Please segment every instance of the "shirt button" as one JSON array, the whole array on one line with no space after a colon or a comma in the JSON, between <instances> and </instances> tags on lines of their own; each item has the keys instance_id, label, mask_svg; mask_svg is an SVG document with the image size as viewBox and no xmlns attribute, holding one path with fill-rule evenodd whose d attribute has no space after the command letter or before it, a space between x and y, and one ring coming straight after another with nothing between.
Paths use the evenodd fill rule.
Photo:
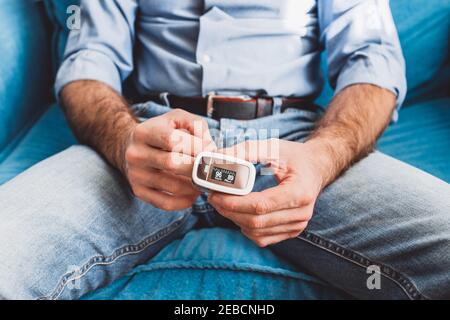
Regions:
<instances>
[{"instance_id":1,"label":"shirt button","mask_svg":"<svg viewBox=\"0 0 450 320\"><path fill-rule=\"evenodd\" d=\"M202 59L204 63L207 63L211 62L211 56L207 54L204 54L202 57Z\"/></svg>"}]
</instances>

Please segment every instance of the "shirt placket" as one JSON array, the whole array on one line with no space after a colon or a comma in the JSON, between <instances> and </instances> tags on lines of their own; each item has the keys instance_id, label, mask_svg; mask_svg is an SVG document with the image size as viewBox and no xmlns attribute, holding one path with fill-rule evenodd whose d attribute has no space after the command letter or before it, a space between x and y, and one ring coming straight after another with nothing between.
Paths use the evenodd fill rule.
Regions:
<instances>
[{"instance_id":1,"label":"shirt placket","mask_svg":"<svg viewBox=\"0 0 450 320\"><path fill-rule=\"evenodd\" d=\"M227 77L227 67L229 64L224 57L224 55L217 55L217 50L221 50L222 44L227 42L227 35L226 20L230 18L222 11L216 7L213 7L200 17L199 26L199 32L196 53L196 61L202 68L202 94L205 96L210 93L216 88L223 87Z\"/></svg>"}]
</instances>

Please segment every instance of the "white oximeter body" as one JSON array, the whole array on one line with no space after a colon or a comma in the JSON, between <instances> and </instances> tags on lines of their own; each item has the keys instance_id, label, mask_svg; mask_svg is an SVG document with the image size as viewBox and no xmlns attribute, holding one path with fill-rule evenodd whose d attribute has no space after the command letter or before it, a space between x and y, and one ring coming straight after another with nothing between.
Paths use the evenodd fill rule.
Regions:
<instances>
[{"instance_id":1,"label":"white oximeter body","mask_svg":"<svg viewBox=\"0 0 450 320\"><path fill-rule=\"evenodd\" d=\"M224 154L208 152L203 152L196 157L193 168L192 177L193 184L205 191L214 191L236 195L245 195L251 192L253 188L255 180L256 172L255 166L250 162Z\"/></svg>"}]
</instances>

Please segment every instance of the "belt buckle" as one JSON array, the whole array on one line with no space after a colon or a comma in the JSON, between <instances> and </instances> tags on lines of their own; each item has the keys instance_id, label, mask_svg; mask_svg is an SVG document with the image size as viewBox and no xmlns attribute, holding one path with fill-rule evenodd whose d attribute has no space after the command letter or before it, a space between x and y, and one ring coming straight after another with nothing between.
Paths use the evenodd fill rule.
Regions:
<instances>
[{"instance_id":1,"label":"belt buckle","mask_svg":"<svg viewBox=\"0 0 450 320\"><path fill-rule=\"evenodd\" d=\"M228 96L222 95L218 95L214 92L210 92L207 96L207 117L212 118L214 110L214 100L217 99L229 99L240 100L244 102L252 99L250 96L246 95Z\"/></svg>"}]
</instances>

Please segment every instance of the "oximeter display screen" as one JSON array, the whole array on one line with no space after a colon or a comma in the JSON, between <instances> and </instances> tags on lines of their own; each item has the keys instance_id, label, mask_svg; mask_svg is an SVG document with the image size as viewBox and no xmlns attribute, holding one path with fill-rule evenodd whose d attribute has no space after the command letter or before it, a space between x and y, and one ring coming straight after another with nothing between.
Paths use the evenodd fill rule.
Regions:
<instances>
[{"instance_id":1,"label":"oximeter display screen","mask_svg":"<svg viewBox=\"0 0 450 320\"><path fill-rule=\"evenodd\" d=\"M218 181L225 182L230 184L234 184L236 179L236 171L215 167L213 167L212 170L211 175L211 179Z\"/></svg>"},{"instance_id":2,"label":"oximeter display screen","mask_svg":"<svg viewBox=\"0 0 450 320\"><path fill-rule=\"evenodd\" d=\"M217 154L205 153L197 157L193 168L192 181L203 192L215 191L238 195L248 194L251 190L254 184L255 174L255 169L252 163L233 158L234 157L226 157L222 154Z\"/></svg>"}]
</instances>

